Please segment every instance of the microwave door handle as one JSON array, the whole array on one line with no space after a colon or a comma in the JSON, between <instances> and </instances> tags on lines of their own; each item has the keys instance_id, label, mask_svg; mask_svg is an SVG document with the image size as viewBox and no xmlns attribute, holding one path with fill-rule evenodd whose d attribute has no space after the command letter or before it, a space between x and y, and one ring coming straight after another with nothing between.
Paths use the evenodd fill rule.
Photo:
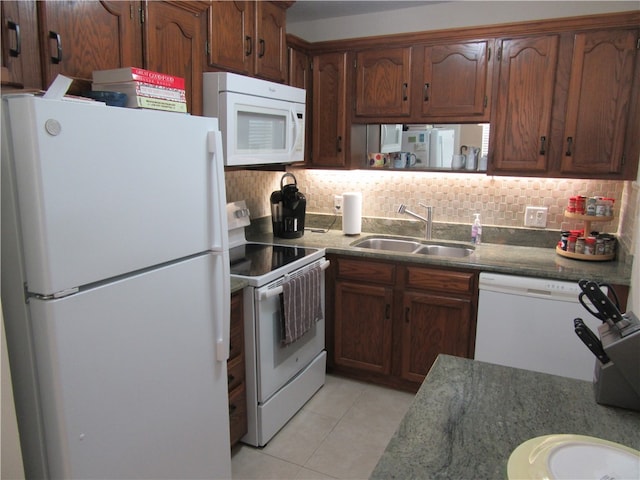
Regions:
<instances>
[{"instance_id":1,"label":"microwave door handle","mask_svg":"<svg viewBox=\"0 0 640 480\"><path fill-rule=\"evenodd\" d=\"M298 128L297 115L294 107L292 106L289 111L291 118L292 122L291 130L292 134L291 137L291 141L288 152L289 157L293 156L294 149L297 142L297 138L299 134Z\"/></svg>"}]
</instances>

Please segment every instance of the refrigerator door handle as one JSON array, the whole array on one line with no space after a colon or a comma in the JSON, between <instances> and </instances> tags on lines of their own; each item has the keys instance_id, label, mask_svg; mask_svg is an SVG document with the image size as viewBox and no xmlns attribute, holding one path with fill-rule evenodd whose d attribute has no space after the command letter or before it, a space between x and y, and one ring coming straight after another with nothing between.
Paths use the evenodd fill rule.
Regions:
<instances>
[{"instance_id":1,"label":"refrigerator door handle","mask_svg":"<svg viewBox=\"0 0 640 480\"><path fill-rule=\"evenodd\" d=\"M223 167L224 163L221 131L209 131L207 136L208 150L212 155L211 159L210 180L210 211L213 216L213 212L224 212L226 204L226 189L222 188L214 188L218 185L225 185L224 172ZM224 251L228 250L228 228L226 215L222 215L222 219L209 219L210 237L210 249L213 251ZM216 227L221 230L216 232Z\"/></svg>"}]
</instances>

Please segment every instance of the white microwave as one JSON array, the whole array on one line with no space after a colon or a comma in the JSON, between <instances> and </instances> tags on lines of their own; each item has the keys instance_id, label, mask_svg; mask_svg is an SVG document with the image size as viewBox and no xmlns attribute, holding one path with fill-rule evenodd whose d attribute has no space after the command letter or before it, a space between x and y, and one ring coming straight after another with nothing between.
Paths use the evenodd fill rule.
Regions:
<instances>
[{"instance_id":1,"label":"white microwave","mask_svg":"<svg viewBox=\"0 0 640 480\"><path fill-rule=\"evenodd\" d=\"M225 166L241 166L290 163L304 160L306 91L302 89L251 77L225 72L203 73L204 116L218 117L223 140Z\"/></svg>"}]
</instances>

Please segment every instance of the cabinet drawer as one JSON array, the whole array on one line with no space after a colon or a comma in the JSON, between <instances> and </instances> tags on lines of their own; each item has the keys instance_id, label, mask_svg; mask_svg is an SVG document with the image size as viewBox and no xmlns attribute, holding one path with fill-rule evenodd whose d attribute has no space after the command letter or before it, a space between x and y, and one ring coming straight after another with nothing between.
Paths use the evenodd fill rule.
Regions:
<instances>
[{"instance_id":1,"label":"cabinet drawer","mask_svg":"<svg viewBox=\"0 0 640 480\"><path fill-rule=\"evenodd\" d=\"M337 276L341 278L361 280L371 283L393 284L395 280L395 276L396 266L389 264L364 260L358 260L338 259Z\"/></svg>"},{"instance_id":2,"label":"cabinet drawer","mask_svg":"<svg viewBox=\"0 0 640 480\"><path fill-rule=\"evenodd\" d=\"M406 268L406 286L410 288L415 288L445 292L450 293L458 293L469 294L473 293L475 274L470 272L460 272L410 266Z\"/></svg>"},{"instance_id":3,"label":"cabinet drawer","mask_svg":"<svg viewBox=\"0 0 640 480\"><path fill-rule=\"evenodd\" d=\"M241 383L229 396L229 411L230 433L230 442L232 446L238 442L247 432L247 416L246 395L245 384Z\"/></svg>"},{"instance_id":4,"label":"cabinet drawer","mask_svg":"<svg viewBox=\"0 0 640 480\"><path fill-rule=\"evenodd\" d=\"M228 385L228 389L230 392L245 380L245 365L243 356L239 356L234 359L228 361L227 366Z\"/></svg>"}]
</instances>

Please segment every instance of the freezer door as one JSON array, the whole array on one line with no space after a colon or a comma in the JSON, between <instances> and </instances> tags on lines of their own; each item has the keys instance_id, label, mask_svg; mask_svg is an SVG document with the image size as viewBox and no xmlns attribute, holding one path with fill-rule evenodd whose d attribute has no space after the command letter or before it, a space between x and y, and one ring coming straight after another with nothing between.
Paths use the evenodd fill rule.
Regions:
<instances>
[{"instance_id":1,"label":"freezer door","mask_svg":"<svg viewBox=\"0 0 640 480\"><path fill-rule=\"evenodd\" d=\"M208 254L61 299L45 301L31 300L31 310L50 473L52 478L148 478L231 478L226 362L217 360L216 342L221 337L228 345L229 293L223 265L229 261L223 254Z\"/></svg>"},{"instance_id":2,"label":"freezer door","mask_svg":"<svg viewBox=\"0 0 640 480\"><path fill-rule=\"evenodd\" d=\"M226 204L221 140L216 119L153 111L100 106L22 96L4 99L5 120L9 122L12 155L29 292L50 294L209 250L220 251L227 249Z\"/></svg>"}]
</instances>

